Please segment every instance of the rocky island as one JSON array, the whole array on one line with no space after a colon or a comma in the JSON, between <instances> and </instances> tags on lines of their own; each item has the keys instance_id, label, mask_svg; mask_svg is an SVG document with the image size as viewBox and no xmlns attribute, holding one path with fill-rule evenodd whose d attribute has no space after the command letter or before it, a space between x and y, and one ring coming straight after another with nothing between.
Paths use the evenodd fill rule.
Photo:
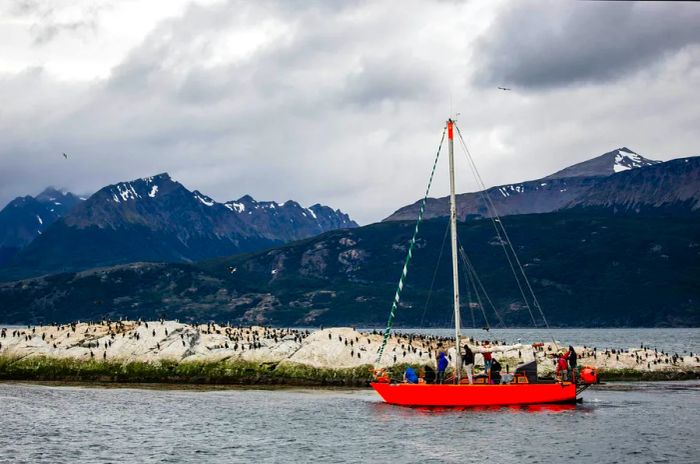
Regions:
<instances>
[{"instance_id":1,"label":"rocky island","mask_svg":"<svg viewBox=\"0 0 700 464\"><path fill-rule=\"evenodd\" d=\"M434 366L436 353L443 349L454 362L454 346L451 339L430 335L395 333L389 339L380 363L375 364L377 351L384 336L378 331L358 331L351 328L329 328L318 330L289 329L254 326L249 327L211 324L189 324L173 321L105 321L97 323L76 323L59 325L0 328L0 380L190 383L201 384L364 386L369 383L373 367L384 367L398 380L406 366ZM604 380L654 380L700 378L700 360L695 353L681 355L662 352L649 347L602 348L578 346L579 364L598 367ZM559 347L550 342L537 345L509 345L496 341L494 355L507 370L513 370L517 365L537 359L540 377L553 375L554 365L551 357ZM479 340L469 339L471 346L479 345ZM482 356L477 355L477 368Z\"/></svg>"}]
</instances>

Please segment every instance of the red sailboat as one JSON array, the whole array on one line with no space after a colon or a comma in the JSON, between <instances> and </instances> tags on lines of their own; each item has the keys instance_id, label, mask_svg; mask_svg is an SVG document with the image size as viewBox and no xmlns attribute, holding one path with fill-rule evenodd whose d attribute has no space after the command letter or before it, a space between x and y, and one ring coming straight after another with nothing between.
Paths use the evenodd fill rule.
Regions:
<instances>
[{"instance_id":1,"label":"red sailboat","mask_svg":"<svg viewBox=\"0 0 700 464\"><path fill-rule=\"evenodd\" d=\"M578 394L592 384L598 382L597 371L593 368L585 367L578 378L575 375L572 381L538 379L536 361L516 368L515 372L507 377L508 383L494 383L490 375L476 377L473 384L461 378L461 334L456 211L454 170L454 134L456 127L453 119L448 119L446 126L448 144L450 187L450 227L452 258L455 334L455 373L450 383L441 384L392 382L383 369L375 369L374 374L375 378L371 385L386 403L407 406L465 407L518 405L564 403L576 403ZM383 342L378 354L377 363L379 363L391 331L407 271L424 211L426 201L442 145L441 141L431 175L426 194L421 206L417 223L393 303ZM507 234L494 209L491 213L496 217L494 225L500 226L507 241ZM536 306L541 310L533 292L532 297ZM520 266L524 278L524 272Z\"/></svg>"},{"instance_id":2,"label":"red sailboat","mask_svg":"<svg viewBox=\"0 0 700 464\"><path fill-rule=\"evenodd\" d=\"M406 406L447 406L451 407L488 406L538 404L543 403L575 403L577 395L577 388L575 384L570 382L542 384L508 384L502 385L480 384L396 384L373 382L372 386L387 403Z\"/></svg>"}]
</instances>

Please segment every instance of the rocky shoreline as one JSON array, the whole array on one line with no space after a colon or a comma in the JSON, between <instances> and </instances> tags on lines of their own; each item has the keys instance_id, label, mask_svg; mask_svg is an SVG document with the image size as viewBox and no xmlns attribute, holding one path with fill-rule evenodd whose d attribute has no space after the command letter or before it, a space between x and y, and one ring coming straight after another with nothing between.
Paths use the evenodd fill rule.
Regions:
<instances>
[{"instance_id":1,"label":"rocky shoreline","mask_svg":"<svg viewBox=\"0 0 700 464\"><path fill-rule=\"evenodd\" d=\"M89 382L260 385L319 386L367 386L383 336L378 332L359 332L350 328L329 328L316 331L262 327L225 326L213 324L194 325L170 321L119 321L0 329L0 380L21 380ZM700 361L697 354L681 355L661 352L648 347L603 349L587 347L575 347L579 355L579 365L597 366L604 381L621 380L675 380L700 378ZM454 348L449 339L423 335L393 334L389 340L381 361L375 366L386 368L392 378L399 379L406 366L434 366L435 353L444 349L454 360ZM492 340L495 356L506 369L513 370L518 364L537 359L540 377L552 377L554 365L550 358L557 348L550 342L535 348L529 345L506 345ZM474 348L480 340L468 340ZM480 364L481 354L475 361Z\"/></svg>"}]
</instances>

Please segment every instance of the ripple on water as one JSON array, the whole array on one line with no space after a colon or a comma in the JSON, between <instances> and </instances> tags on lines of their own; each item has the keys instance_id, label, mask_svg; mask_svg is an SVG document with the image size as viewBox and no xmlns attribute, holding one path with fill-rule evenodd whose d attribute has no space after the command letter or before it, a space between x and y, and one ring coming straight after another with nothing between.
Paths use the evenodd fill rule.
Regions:
<instances>
[{"instance_id":1,"label":"ripple on water","mask_svg":"<svg viewBox=\"0 0 700 464\"><path fill-rule=\"evenodd\" d=\"M380 402L372 390L239 390L207 391L58 387L0 383L0 426L1 462L91 463L96 462L191 463L246 462L365 462L388 461L413 462L461 462L480 459L502 463L574 461L578 462L695 462L700 382L677 382L660 384L617 384L624 388L593 389L584 393L585 403L574 407L548 406L466 409L412 408L394 407Z\"/></svg>"}]
</instances>

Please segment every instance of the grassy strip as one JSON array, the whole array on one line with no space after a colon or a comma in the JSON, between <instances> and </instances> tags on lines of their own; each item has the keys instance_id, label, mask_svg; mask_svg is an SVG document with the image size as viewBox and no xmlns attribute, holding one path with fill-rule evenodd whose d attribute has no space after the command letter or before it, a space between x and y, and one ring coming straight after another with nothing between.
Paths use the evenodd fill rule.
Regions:
<instances>
[{"instance_id":1,"label":"grassy strip","mask_svg":"<svg viewBox=\"0 0 700 464\"><path fill-rule=\"evenodd\" d=\"M371 378L370 365L349 369L318 369L308 366L289 363L256 363L240 360L229 360L213 362L205 361L189 361L177 362L173 361L145 362L93 361L59 358L36 357L17 359L0 357L0 380L23 380L85 382L214 384L257 385L344 386L366 386Z\"/></svg>"},{"instance_id":2,"label":"grassy strip","mask_svg":"<svg viewBox=\"0 0 700 464\"><path fill-rule=\"evenodd\" d=\"M287 362L281 362L270 374L272 375L266 380L274 379L274 384L298 385L346 386L367 386L372 378L372 367L369 365L364 365L354 368L333 369L325 368L317 368L306 365Z\"/></svg>"},{"instance_id":3,"label":"grassy strip","mask_svg":"<svg viewBox=\"0 0 700 464\"><path fill-rule=\"evenodd\" d=\"M257 363L241 360L207 361L186 361L132 362L81 360L66 358L35 357L16 359L0 356L0 380L18 380L86 382L201 384L321 386L367 386L372 378L370 365L341 369L319 368L287 362L275 363ZM643 381L699 379L699 371L658 371L642 372L631 369L600 370L602 381ZM408 364L399 364L387 369L391 379L400 380ZM418 373L422 366L412 365Z\"/></svg>"}]
</instances>

